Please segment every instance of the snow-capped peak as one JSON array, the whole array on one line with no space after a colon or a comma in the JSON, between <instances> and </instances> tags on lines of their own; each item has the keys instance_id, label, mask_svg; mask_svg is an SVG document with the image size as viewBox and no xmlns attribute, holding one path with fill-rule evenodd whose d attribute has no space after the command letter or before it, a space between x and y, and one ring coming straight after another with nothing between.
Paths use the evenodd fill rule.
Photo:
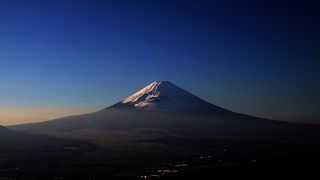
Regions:
<instances>
[{"instance_id":1,"label":"snow-capped peak","mask_svg":"<svg viewBox=\"0 0 320 180\"><path fill-rule=\"evenodd\" d=\"M145 98L147 99L150 99L159 96L160 92L157 90L159 85L164 81L155 81L153 82L139 91L128 97L121 102L124 103L133 103L139 101L139 99L140 99L147 94L149 95ZM168 83L167 81L166 83Z\"/></svg>"},{"instance_id":2,"label":"snow-capped peak","mask_svg":"<svg viewBox=\"0 0 320 180\"><path fill-rule=\"evenodd\" d=\"M154 111L177 112L208 112L219 109L221 109L195 96L181 88L168 81L155 81L133 94L117 104L112 107L130 107L136 109L147 111Z\"/></svg>"}]
</instances>

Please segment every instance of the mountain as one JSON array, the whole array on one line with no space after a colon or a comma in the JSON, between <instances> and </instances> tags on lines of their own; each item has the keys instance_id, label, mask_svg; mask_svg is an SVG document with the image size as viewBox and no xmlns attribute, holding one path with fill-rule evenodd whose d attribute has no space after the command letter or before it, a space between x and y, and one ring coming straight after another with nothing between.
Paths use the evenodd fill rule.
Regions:
<instances>
[{"instance_id":1,"label":"mountain","mask_svg":"<svg viewBox=\"0 0 320 180\"><path fill-rule=\"evenodd\" d=\"M167 81L156 81L128 97L109 107L93 113L66 117L43 122L10 126L9 134L19 131L18 135L11 138L0 138L0 160L6 157L15 150L26 149L15 153L19 155L14 162L17 166L30 167L30 163L34 165L31 169L38 173L41 168L46 176L49 170L53 177L61 178L74 173L80 175L75 178L68 179L90 179L92 174L101 174L96 179L104 179L105 174L119 172L114 169L128 172L125 167L135 168L148 167L157 167L166 162L181 162L185 159L193 159L198 156L196 164L203 160L205 164L200 167L229 167L226 172L235 167L240 167L240 171L235 172L242 172L242 167L249 167L262 159L261 164L269 164L265 167L261 166L262 174L269 173L270 168L275 167L282 158L293 157L292 161L283 165L279 165L280 169L289 165L301 164L302 168L309 169L305 165L317 162L319 153L320 126L289 123L264 119L226 110L203 100ZM17 174L14 167L10 167L10 175ZM31 170L22 168L23 176ZM133 169L134 179L137 179L137 169ZM300 163L298 159L309 159L315 159ZM8 129L0 127L0 131L8 133ZM42 165L42 162L47 162L53 166ZM66 169L61 177L60 169ZM311 156L300 158L299 154ZM206 170L204 172L214 172L216 178L216 171ZM252 173L253 169L249 168L248 174ZM30 161L19 161L26 158ZM170 164L169 169L174 168ZM49 179L44 177L39 179ZM34 153L31 157L30 152Z\"/></svg>"},{"instance_id":2,"label":"mountain","mask_svg":"<svg viewBox=\"0 0 320 180\"><path fill-rule=\"evenodd\" d=\"M313 132L317 132L319 128L315 126L289 123L264 119L230 111L209 103L195 96L183 89L167 81L155 81L130 96L115 104L102 110L89 114L72 116L44 122L10 126L10 128L19 131L33 133L43 133L55 136L87 139L106 143L113 142L117 139L121 144L125 141L132 141L144 139L153 139L161 137L174 136L199 136L214 137L221 136L231 138L240 138L244 137L257 138L272 138L281 139L282 137L289 138L301 138L302 136L315 137Z\"/></svg>"},{"instance_id":3,"label":"mountain","mask_svg":"<svg viewBox=\"0 0 320 180\"><path fill-rule=\"evenodd\" d=\"M3 137L1 136L6 136L14 133L9 129L3 126L0 126L0 136Z\"/></svg>"},{"instance_id":4,"label":"mountain","mask_svg":"<svg viewBox=\"0 0 320 180\"><path fill-rule=\"evenodd\" d=\"M14 149L25 148L29 148L44 147L42 146L49 147L66 146L71 145L78 146L84 144L83 142L73 141L68 140L64 139L51 137L47 135L41 134L31 134L19 132L12 130L2 126L0 126L0 148L3 152L4 149ZM3 155L1 153L0 160Z\"/></svg>"},{"instance_id":5,"label":"mountain","mask_svg":"<svg viewBox=\"0 0 320 180\"><path fill-rule=\"evenodd\" d=\"M133 109L138 110L145 111L164 112L187 113L226 113L230 111L218 107L207 102L195 96L183 89L175 85L168 81L155 81L153 82L137 92L126 98L120 102L110 107L111 108Z\"/></svg>"}]
</instances>

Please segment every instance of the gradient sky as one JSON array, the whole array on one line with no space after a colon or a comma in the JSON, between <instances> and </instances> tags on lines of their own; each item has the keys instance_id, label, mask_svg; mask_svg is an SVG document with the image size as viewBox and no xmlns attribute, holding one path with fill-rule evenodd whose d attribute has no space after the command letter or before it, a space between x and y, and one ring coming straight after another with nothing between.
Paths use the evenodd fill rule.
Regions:
<instances>
[{"instance_id":1,"label":"gradient sky","mask_svg":"<svg viewBox=\"0 0 320 180\"><path fill-rule=\"evenodd\" d=\"M144 1L132 0L125 1L63 0L50 1L14 0L0 0L0 124L11 124L51 119L62 116L90 112L101 109L113 104L155 80L168 80L202 98L216 105L235 111L262 117L300 122L320 122L320 37L319 5L299 1L230 1L226 0L214 1L196 1L148 0Z\"/></svg>"}]
</instances>

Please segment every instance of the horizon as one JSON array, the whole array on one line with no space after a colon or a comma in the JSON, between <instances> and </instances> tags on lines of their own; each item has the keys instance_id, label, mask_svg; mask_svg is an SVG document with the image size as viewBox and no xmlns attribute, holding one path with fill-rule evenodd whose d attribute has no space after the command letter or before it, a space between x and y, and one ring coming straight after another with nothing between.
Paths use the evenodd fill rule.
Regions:
<instances>
[{"instance_id":1,"label":"horizon","mask_svg":"<svg viewBox=\"0 0 320 180\"><path fill-rule=\"evenodd\" d=\"M71 1L23 1L15 0L0 2L0 76L1 85L0 92L0 125L18 124L48 120L66 116L93 112L116 103L155 80L162 79L167 80L208 102L229 110L262 118L301 123L320 123L320 92L319 51L320 39L318 34L320 30L318 6L310 2L296 1L285 2L273 1L264 2L246 1L171 1Z\"/></svg>"},{"instance_id":2,"label":"horizon","mask_svg":"<svg viewBox=\"0 0 320 180\"><path fill-rule=\"evenodd\" d=\"M88 114L100 111L101 110L109 107L116 104L117 103L122 102L143 89L154 83L163 82L168 82L173 85L176 86L175 84L167 80L157 80L148 84L135 92L124 98L118 101L104 107L102 107L95 109L91 109L85 108L81 109L81 107L77 107L80 109L74 109L74 110L70 112L70 107L42 107L42 108L47 110L47 112L46 111L44 112L49 114L53 111L51 111L47 109L57 108L59 112L60 111L59 115L53 114L52 115L51 113L51 118L48 119L40 117L33 117L34 113L35 112L31 112L31 114L26 116L26 113L21 113L24 115L20 115L21 118L20 120L19 118L15 119L9 118L7 124L5 123L2 125L6 126L23 124L34 123L53 120L75 115ZM271 120L281 121L288 122L296 123L300 123L302 122L292 120L292 119L288 121L284 120L272 119L268 119ZM304 122L302 123L309 124L317 124L317 123L310 121L308 122ZM23 112L28 112L28 108L24 108ZM69 109L66 112L62 109L65 109L65 108ZM207 101L206 100L199 98L201 97L195 96L202 100ZM223 107L218 106L218 107L223 108ZM21 121L21 120L25 120L27 121ZM192 93L187 91L193 95ZM214 105L216 104L210 103ZM229 110L231 109L226 109ZM242 112L237 112L240 113ZM241 113L244 114L246 113ZM249 115L251 114L246 114ZM0 119L1 121L1 116ZM264 117L259 117L262 118Z\"/></svg>"}]
</instances>

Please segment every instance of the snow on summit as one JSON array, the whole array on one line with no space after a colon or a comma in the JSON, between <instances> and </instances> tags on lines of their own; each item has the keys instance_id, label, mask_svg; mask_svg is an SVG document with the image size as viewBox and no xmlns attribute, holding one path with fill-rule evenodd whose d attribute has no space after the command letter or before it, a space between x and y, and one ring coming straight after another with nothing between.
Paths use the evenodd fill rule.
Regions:
<instances>
[{"instance_id":1,"label":"snow on summit","mask_svg":"<svg viewBox=\"0 0 320 180\"><path fill-rule=\"evenodd\" d=\"M124 105L136 109L147 111L154 111L177 112L208 112L213 110L217 110L217 107L195 96L181 88L168 81L155 81L143 88L137 92L126 98L117 105Z\"/></svg>"},{"instance_id":2,"label":"snow on summit","mask_svg":"<svg viewBox=\"0 0 320 180\"><path fill-rule=\"evenodd\" d=\"M142 98L143 98L144 95L149 94L146 98L147 99L149 99L153 97L157 97L159 95L158 86L163 82L161 81L155 81L153 82L139 91L128 97L123 101L122 102L124 103L135 102Z\"/></svg>"}]
</instances>

